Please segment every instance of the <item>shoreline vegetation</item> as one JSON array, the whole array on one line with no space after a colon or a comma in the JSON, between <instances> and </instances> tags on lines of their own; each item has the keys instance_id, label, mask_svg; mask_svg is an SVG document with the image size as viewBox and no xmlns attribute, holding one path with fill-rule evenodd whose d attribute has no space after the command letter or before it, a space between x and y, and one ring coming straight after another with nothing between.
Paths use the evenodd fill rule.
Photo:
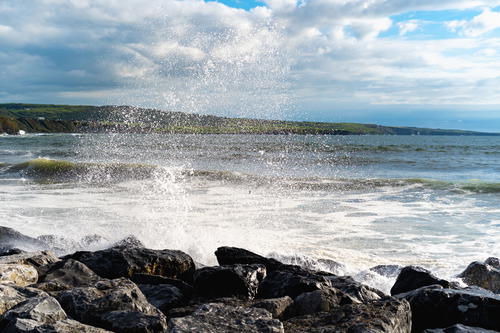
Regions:
<instances>
[{"instance_id":1,"label":"shoreline vegetation","mask_svg":"<svg viewBox=\"0 0 500 333\"><path fill-rule=\"evenodd\" d=\"M232 118L148 109L126 106L97 106L9 103L0 105L0 133L17 134L21 131L28 133L105 133L109 132L140 133L191 134L288 134L311 135L442 135L465 136L500 136L500 133L488 133L471 131L405 127L394 127L371 124L286 121L242 118Z\"/></svg>"}]
</instances>

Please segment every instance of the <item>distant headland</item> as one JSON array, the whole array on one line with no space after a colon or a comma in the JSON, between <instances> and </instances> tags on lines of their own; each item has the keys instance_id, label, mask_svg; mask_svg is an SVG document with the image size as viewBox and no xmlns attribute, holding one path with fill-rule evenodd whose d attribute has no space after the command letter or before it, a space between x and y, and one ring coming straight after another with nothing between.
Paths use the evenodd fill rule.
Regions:
<instances>
[{"instance_id":1,"label":"distant headland","mask_svg":"<svg viewBox=\"0 0 500 333\"><path fill-rule=\"evenodd\" d=\"M0 133L16 134L20 133L89 133L122 132L131 133L200 134L292 134L315 135L442 135L465 136L500 136L500 133L490 133L460 130L384 126L372 124L269 120L242 118L233 118L150 109L127 106L97 106L40 104L6 103L0 105Z\"/></svg>"}]
</instances>

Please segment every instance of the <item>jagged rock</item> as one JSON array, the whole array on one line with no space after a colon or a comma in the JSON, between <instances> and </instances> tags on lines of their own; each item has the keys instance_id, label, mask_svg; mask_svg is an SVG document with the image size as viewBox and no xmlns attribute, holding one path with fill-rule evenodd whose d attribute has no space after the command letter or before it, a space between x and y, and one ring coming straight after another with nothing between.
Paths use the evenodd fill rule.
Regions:
<instances>
[{"instance_id":1,"label":"jagged rock","mask_svg":"<svg viewBox=\"0 0 500 333\"><path fill-rule=\"evenodd\" d=\"M411 313L409 304L404 301L400 301L393 299L387 299L361 304L349 304L330 310L330 312L321 312L292 318L284 322L285 331L288 333L343 333L359 332L382 333L409 333L411 330Z\"/></svg>"},{"instance_id":2,"label":"jagged rock","mask_svg":"<svg viewBox=\"0 0 500 333\"><path fill-rule=\"evenodd\" d=\"M26 287L22 287L14 285L8 285L0 284L0 315L1 315L18 304L23 302L30 298L41 296L48 296L48 294L40 290L34 288Z\"/></svg>"},{"instance_id":3,"label":"jagged rock","mask_svg":"<svg viewBox=\"0 0 500 333\"><path fill-rule=\"evenodd\" d=\"M288 296L278 298L268 299L261 300L253 304L251 307L262 308L268 311L272 314L273 318L282 318L290 307L293 305L293 300Z\"/></svg>"},{"instance_id":4,"label":"jagged rock","mask_svg":"<svg viewBox=\"0 0 500 333\"><path fill-rule=\"evenodd\" d=\"M207 297L217 297L242 296L249 299L253 299L257 293L258 287L261 281L265 278L266 274L265 266L261 265L244 265L237 264L233 265L202 268L194 272L194 284L195 292L199 295Z\"/></svg>"},{"instance_id":5,"label":"jagged rock","mask_svg":"<svg viewBox=\"0 0 500 333\"><path fill-rule=\"evenodd\" d=\"M71 259L66 259L50 265L46 268L44 273L39 277L39 283L34 287L47 291L61 291L75 287L90 286L94 285L97 282L102 279L84 264L78 261Z\"/></svg>"},{"instance_id":6,"label":"jagged rock","mask_svg":"<svg viewBox=\"0 0 500 333\"><path fill-rule=\"evenodd\" d=\"M25 235L13 229L8 227L0 226L0 249L4 252L14 248L22 249L28 251L35 251L49 248L48 245L42 241Z\"/></svg>"},{"instance_id":7,"label":"jagged rock","mask_svg":"<svg viewBox=\"0 0 500 333\"><path fill-rule=\"evenodd\" d=\"M124 278L119 279L98 281L93 287L81 287L63 291L56 296L64 310L73 318L83 323L90 325L112 330L116 330L116 332L130 332L125 330L119 331L110 320L114 316L106 314L115 311L125 311L132 317L141 318L140 323L144 320L150 324L154 321L147 316L153 316L157 318L155 323L161 323L166 329L166 320L163 314L156 308L148 302L146 298L137 286L129 280ZM140 328L138 323L133 332L163 332L161 331L151 330L147 327ZM134 312L141 312L144 316L136 314ZM126 316L123 313L118 316Z\"/></svg>"},{"instance_id":8,"label":"jagged rock","mask_svg":"<svg viewBox=\"0 0 500 333\"><path fill-rule=\"evenodd\" d=\"M477 287L458 290L452 289L445 289L439 285L432 285L394 296L400 299L406 299L411 305L413 324L414 330L417 331L428 328L434 328L447 327L458 323L470 326L475 326L493 330L500 330L500 297L491 292Z\"/></svg>"},{"instance_id":9,"label":"jagged rock","mask_svg":"<svg viewBox=\"0 0 500 333\"><path fill-rule=\"evenodd\" d=\"M458 324L445 328L427 329L423 331L421 332L423 333L497 333L497 331L488 330L476 327L472 327L466 326L459 324Z\"/></svg>"},{"instance_id":10,"label":"jagged rock","mask_svg":"<svg viewBox=\"0 0 500 333\"><path fill-rule=\"evenodd\" d=\"M122 277L130 277L136 273L144 273L163 276L171 278L179 278L185 280L191 280L194 269L194 263L191 257L182 251L170 250L153 250L141 247L124 247L120 246L94 252L80 251L68 256L63 259L74 259L83 263L101 277L112 279Z\"/></svg>"},{"instance_id":11,"label":"jagged rock","mask_svg":"<svg viewBox=\"0 0 500 333\"><path fill-rule=\"evenodd\" d=\"M165 318L157 315L149 315L142 312L134 311L114 311L106 313L102 317L102 321L105 322L106 327L114 332L131 333L142 332L147 333L162 332L166 332L167 328L167 323Z\"/></svg>"},{"instance_id":12,"label":"jagged rock","mask_svg":"<svg viewBox=\"0 0 500 333\"><path fill-rule=\"evenodd\" d=\"M139 285L141 284L152 285L159 285L166 284L175 286L179 289L185 294L191 297L193 291L193 287L185 282L181 280L163 277L158 275L140 274L133 274L130 279L135 283Z\"/></svg>"},{"instance_id":13,"label":"jagged rock","mask_svg":"<svg viewBox=\"0 0 500 333\"><path fill-rule=\"evenodd\" d=\"M318 312L329 311L333 310L333 309L345 304L349 304L353 303L351 298L335 288L332 288L327 290L317 290L301 294L295 298L292 312L293 316L297 316L310 314Z\"/></svg>"},{"instance_id":14,"label":"jagged rock","mask_svg":"<svg viewBox=\"0 0 500 333\"><path fill-rule=\"evenodd\" d=\"M282 265L282 263L274 259L270 258L266 258L247 250L241 248L231 247L219 247L215 252L219 265L247 264L261 264L265 266L267 272L273 271Z\"/></svg>"},{"instance_id":15,"label":"jagged rock","mask_svg":"<svg viewBox=\"0 0 500 333\"><path fill-rule=\"evenodd\" d=\"M382 276L389 277L397 277L400 273L402 269L402 267L398 265L379 265L372 267L368 270L375 272L380 275Z\"/></svg>"},{"instance_id":16,"label":"jagged rock","mask_svg":"<svg viewBox=\"0 0 500 333\"><path fill-rule=\"evenodd\" d=\"M332 287L330 280L324 276L297 266L289 265L284 265L267 275L260 285L258 295L259 298L277 298L287 296L294 298L305 292L328 289Z\"/></svg>"},{"instance_id":17,"label":"jagged rock","mask_svg":"<svg viewBox=\"0 0 500 333\"><path fill-rule=\"evenodd\" d=\"M37 296L20 303L4 314L0 322L0 331L7 333L69 333L73 332L96 333L111 333L111 332L101 329L85 325L73 320L67 318L66 314L56 300L49 296Z\"/></svg>"},{"instance_id":18,"label":"jagged rock","mask_svg":"<svg viewBox=\"0 0 500 333\"><path fill-rule=\"evenodd\" d=\"M23 264L33 266L40 274L43 270L42 266L43 267L59 261L60 259L55 256L51 251L40 251L36 252L26 252L5 256L0 257L0 264Z\"/></svg>"},{"instance_id":19,"label":"jagged rock","mask_svg":"<svg viewBox=\"0 0 500 333\"><path fill-rule=\"evenodd\" d=\"M448 281L440 279L431 274L429 271L421 267L415 266L408 266L403 268L397 278L395 283L391 289L391 295L395 295L417 289L425 286L434 285L440 285L445 288L449 288L450 284Z\"/></svg>"},{"instance_id":20,"label":"jagged rock","mask_svg":"<svg viewBox=\"0 0 500 333\"><path fill-rule=\"evenodd\" d=\"M500 293L500 271L497 258L488 258L485 263L475 262L471 263L458 277L462 278L464 282L469 285L473 285L478 286L482 288L490 290L496 293Z\"/></svg>"},{"instance_id":21,"label":"jagged rock","mask_svg":"<svg viewBox=\"0 0 500 333\"><path fill-rule=\"evenodd\" d=\"M195 333L206 332L229 333L237 332L246 333L255 333L259 332L272 333L284 333L283 326L279 320L273 319L270 313L264 309L256 308L235 307L219 304L203 304L192 315L180 318L174 318L169 321L169 332L174 333Z\"/></svg>"},{"instance_id":22,"label":"jagged rock","mask_svg":"<svg viewBox=\"0 0 500 333\"><path fill-rule=\"evenodd\" d=\"M163 313L167 313L170 309L186 305L190 299L190 295L186 295L178 288L172 285L168 284L153 285L145 284L139 284L138 286L145 296L149 302L163 312Z\"/></svg>"},{"instance_id":23,"label":"jagged rock","mask_svg":"<svg viewBox=\"0 0 500 333\"><path fill-rule=\"evenodd\" d=\"M111 246L113 247L145 247L143 243L133 235L129 235L123 239L116 242Z\"/></svg>"},{"instance_id":24,"label":"jagged rock","mask_svg":"<svg viewBox=\"0 0 500 333\"><path fill-rule=\"evenodd\" d=\"M376 289L362 284L356 281L352 277L346 276L337 276L331 275L326 277L330 281L332 286L337 289L348 295L354 303L362 303L377 300L381 298L386 296L384 293Z\"/></svg>"},{"instance_id":25,"label":"jagged rock","mask_svg":"<svg viewBox=\"0 0 500 333\"><path fill-rule=\"evenodd\" d=\"M36 269L30 265L18 264L0 264L0 283L12 283L21 286L26 286L37 282L38 278L38 274Z\"/></svg>"}]
</instances>

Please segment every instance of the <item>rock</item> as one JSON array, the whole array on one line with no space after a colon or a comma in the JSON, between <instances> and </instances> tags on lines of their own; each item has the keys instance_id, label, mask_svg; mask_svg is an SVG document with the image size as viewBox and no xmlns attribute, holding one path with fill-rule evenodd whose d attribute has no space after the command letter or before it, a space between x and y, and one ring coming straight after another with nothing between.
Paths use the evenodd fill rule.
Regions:
<instances>
[{"instance_id":1,"label":"rock","mask_svg":"<svg viewBox=\"0 0 500 333\"><path fill-rule=\"evenodd\" d=\"M293 300L288 296L278 298L268 299L261 300L253 304L251 307L262 308L270 312L273 318L282 318L293 303Z\"/></svg>"},{"instance_id":2,"label":"rock","mask_svg":"<svg viewBox=\"0 0 500 333\"><path fill-rule=\"evenodd\" d=\"M258 295L259 298L277 298L287 296L294 298L303 293L318 290L322 290L331 288L331 282L324 276L297 266L289 265L284 265L267 275L260 285Z\"/></svg>"},{"instance_id":3,"label":"rock","mask_svg":"<svg viewBox=\"0 0 500 333\"><path fill-rule=\"evenodd\" d=\"M255 333L259 332L274 333L284 333L283 326L279 320L273 319L270 313L264 309L256 308L235 307L219 304L203 304L192 315L180 318L174 318L169 321L169 332L174 333L195 333L206 332L229 333L237 332L246 333Z\"/></svg>"},{"instance_id":4,"label":"rock","mask_svg":"<svg viewBox=\"0 0 500 333\"><path fill-rule=\"evenodd\" d=\"M22 287L14 285L8 285L0 284L0 315L1 315L18 304L23 302L30 298L41 296L48 296L48 294L40 290L34 288L26 287Z\"/></svg>"},{"instance_id":5,"label":"rock","mask_svg":"<svg viewBox=\"0 0 500 333\"><path fill-rule=\"evenodd\" d=\"M304 256L293 255L295 256L291 256L283 257L282 260L288 264L292 265L296 265L309 270L318 271L322 271L330 273L339 273L345 269L345 265L330 259L326 259L322 258L318 259Z\"/></svg>"},{"instance_id":6,"label":"rock","mask_svg":"<svg viewBox=\"0 0 500 333\"><path fill-rule=\"evenodd\" d=\"M459 324L458 324L445 328L427 329L422 332L423 333L496 333L497 331L488 330L476 327L472 327L466 326Z\"/></svg>"},{"instance_id":7,"label":"rock","mask_svg":"<svg viewBox=\"0 0 500 333\"><path fill-rule=\"evenodd\" d=\"M335 288L324 290L317 290L301 294L294 299L293 311L291 311L294 316L306 315L318 312L329 311L333 310L333 309L345 304L349 304L353 303L352 299Z\"/></svg>"},{"instance_id":8,"label":"rock","mask_svg":"<svg viewBox=\"0 0 500 333\"><path fill-rule=\"evenodd\" d=\"M172 285L168 284L155 285L143 284L139 284L138 286L148 301L150 303L156 307L164 313L167 313L170 309L186 305L189 301L191 295L186 295L178 288Z\"/></svg>"},{"instance_id":9,"label":"rock","mask_svg":"<svg viewBox=\"0 0 500 333\"><path fill-rule=\"evenodd\" d=\"M500 297L489 291L475 287L458 290L452 289L445 289L439 285L434 285L425 287L395 296L400 299L405 299L409 302L411 306L414 330L417 331L428 328L434 328L447 327L458 323L469 326L475 326L493 330L500 330Z\"/></svg>"},{"instance_id":10,"label":"rock","mask_svg":"<svg viewBox=\"0 0 500 333\"><path fill-rule=\"evenodd\" d=\"M473 285L478 286L482 288L490 290L496 293L500 293L500 270L498 266L497 258L489 258L485 263L475 262L471 263L458 277L462 278L464 282L469 285Z\"/></svg>"},{"instance_id":11,"label":"rock","mask_svg":"<svg viewBox=\"0 0 500 333\"><path fill-rule=\"evenodd\" d=\"M489 258L485 260L485 264L489 265L495 268L500 269L500 259L495 257L489 257Z\"/></svg>"},{"instance_id":12,"label":"rock","mask_svg":"<svg viewBox=\"0 0 500 333\"><path fill-rule=\"evenodd\" d=\"M25 235L11 228L0 226L0 249L4 252L14 248L22 249L28 251L35 251L49 248L48 245L42 241Z\"/></svg>"},{"instance_id":13,"label":"rock","mask_svg":"<svg viewBox=\"0 0 500 333\"><path fill-rule=\"evenodd\" d=\"M12 283L21 286L26 286L37 282L38 278L38 274L36 269L30 265L16 264L0 264L0 283Z\"/></svg>"},{"instance_id":14,"label":"rock","mask_svg":"<svg viewBox=\"0 0 500 333\"><path fill-rule=\"evenodd\" d=\"M80 239L78 243L80 248L85 249L86 249L93 248L91 249L103 248L107 245L109 246L110 242L108 239L102 236L95 234L91 234L93 235L87 235Z\"/></svg>"},{"instance_id":15,"label":"rock","mask_svg":"<svg viewBox=\"0 0 500 333\"><path fill-rule=\"evenodd\" d=\"M113 247L145 247L143 243L133 235L129 235L123 239L114 243L112 246Z\"/></svg>"},{"instance_id":16,"label":"rock","mask_svg":"<svg viewBox=\"0 0 500 333\"><path fill-rule=\"evenodd\" d=\"M65 259L74 259L83 263L100 276L106 278L113 279L121 277L130 277L136 273L143 273L157 275L191 281L194 270L194 263L191 257L182 251L170 250L155 250L139 247L113 247L108 249L92 252L84 251L80 251L68 256L62 257Z\"/></svg>"},{"instance_id":17,"label":"rock","mask_svg":"<svg viewBox=\"0 0 500 333\"><path fill-rule=\"evenodd\" d=\"M400 274L402 267L398 265L376 265L378 266L371 267L369 270L374 272L382 276L389 277L396 277Z\"/></svg>"},{"instance_id":18,"label":"rock","mask_svg":"<svg viewBox=\"0 0 500 333\"><path fill-rule=\"evenodd\" d=\"M184 294L190 297L193 293L193 287L185 282L181 280L168 278L157 275L141 274L133 274L130 279L135 283L139 285L141 284L152 285L161 285L165 284L172 285L176 287L181 290Z\"/></svg>"},{"instance_id":19,"label":"rock","mask_svg":"<svg viewBox=\"0 0 500 333\"><path fill-rule=\"evenodd\" d=\"M218 297L241 296L249 299L253 299L257 293L260 282L265 278L266 274L265 266L261 265L246 265L237 264L231 265L202 268L194 272L194 285L195 291L198 295L208 297Z\"/></svg>"},{"instance_id":20,"label":"rock","mask_svg":"<svg viewBox=\"0 0 500 333\"><path fill-rule=\"evenodd\" d=\"M42 266L43 267L59 261L60 259L55 256L51 251L40 251L36 252L26 252L5 256L0 257L0 264L21 264L30 265L34 267L40 274L43 270Z\"/></svg>"},{"instance_id":21,"label":"rock","mask_svg":"<svg viewBox=\"0 0 500 333\"><path fill-rule=\"evenodd\" d=\"M105 314L101 318L105 325L107 327L114 332L131 333L142 332L147 333L162 332L166 332L167 328L167 323L165 317L154 315L149 315L142 312L134 311L113 311Z\"/></svg>"},{"instance_id":22,"label":"rock","mask_svg":"<svg viewBox=\"0 0 500 333\"><path fill-rule=\"evenodd\" d=\"M333 287L341 291L345 294L349 296L354 303L362 303L377 300L381 298L386 296L384 293L376 289L362 284L356 281L352 277L346 276L337 276L331 275L326 277L330 282Z\"/></svg>"},{"instance_id":23,"label":"rock","mask_svg":"<svg viewBox=\"0 0 500 333\"><path fill-rule=\"evenodd\" d=\"M47 291L60 291L76 287L91 286L102 279L84 264L78 261L71 259L63 260L48 266L45 273L42 274L39 278L39 283L34 287Z\"/></svg>"},{"instance_id":24,"label":"rock","mask_svg":"<svg viewBox=\"0 0 500 333\"><path fill-rule=\"evenodd\" d=\"M147 327L140 327L141 323L147 322L156 327L153 322L161 324L166 329L166 320L163 314L156 308L148 302L146 298L137 286L132 282L125 278L99 281L90 287L81 287L63 291L56 296L64 310L73 318L83 323L90 325L112 330L116 330L116 332L130 332L125 330L123 331L118 330L110 318L126 316L122 313L108 314L114 311L124 311L134 318L142 318L133 332L162 332L157 330L152 331ZM153 316L157 318L154 320L147 316ZM143 315L135 314L140 311Z\"/></svg>"},{"instance_id":25,"label":"rock","mask_svg":"<svg viewBox=\"0 0 500 333\"><path fill-rule=\"evenodd\" d=\"M395 295L417 289L425 286L434 285L440 285L445 288L449 288L450 284L448 281L440 279L431 274L428 270L417 266L408 266L403 268L397 278L395 283L391 289L391 295Z\"/></svg>"},{"instance_id":26,"label":"rock","mask_svg":"<svg viewBox=\"0 0 500 333\"><path fill-rule=\"evenodd\" d=\"M16 248L11 248L13 249L1 250L0 248L0 257L13 255L17 254L21 254L26 252L26 251Z\"/></svg>"},{"instance_id":27,"label":"rock","mask_svg":"<svg viewBox=\"0 0 500 333\"><path fill-rule=\"evenodd\" d=\"M359 332L380 333L384 332L391 333L409 333L411 330L411 313L409 304L404 301L400 301L393 299L387 299L361 304L349 304L330 310L330 312L321 312L292 318L284 322L285 331L288 333L326 333Z\"/></svg>"},{"instance_id":28,"label":"rock","mask_svg":"<svg viewBox=\"0 0 500 333\"><path fill-rule=\"evenodd\" d=\"M264 257L244 249L233 247L219 247L215 252L219 265L247 264L261 264L265 266L267 272L273 271L282 265L282 263L274 259Z\"/></svg>"},{"instance_id":29,"label":"rock","mask_svg":"<svg viewBox=\"0 0 500 333\"><path fill-rule=\"evenodd\" d=\"M53 298L49 296L38 296L29 299L19 304L4 314L0 322L0 331L7 333L35 333L39 332L69 333L73 332L96 333L109 333L111 332L85 325L73 320L67 318L66 314L57 301Z\"/></svg>"}]
</instances>

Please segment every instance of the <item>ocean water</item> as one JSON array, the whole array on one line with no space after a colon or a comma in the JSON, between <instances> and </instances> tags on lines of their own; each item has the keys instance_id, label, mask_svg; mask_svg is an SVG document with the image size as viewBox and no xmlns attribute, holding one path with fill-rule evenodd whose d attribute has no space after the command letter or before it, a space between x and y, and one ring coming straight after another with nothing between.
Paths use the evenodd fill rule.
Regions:
<instances>
[{"instance_id":1,"label":"ocean water","mask_svg":"<svg viewBox=\"0 0 500 333\"><path fill-rule=\"evenodd\" d=\"M440 277L452 279L472 261L500 255L500 137L392 136L328 136L81 134L44 134L42 135L0 136L0 223L32 236L60 235L58 247L67 252L74 251L81 237L96 234L111 242L133 234L149 247L180 249L189 253L197 262L215 264L214 249L224 245L241 247L288 262L302 261L316 268L353 276L357 279L388 292L395 276L382 276L368 269L378 264L419 265L430 269ZM329 259L343 264L339 266L317 259Z\"/></svg>"}]
</instances>

